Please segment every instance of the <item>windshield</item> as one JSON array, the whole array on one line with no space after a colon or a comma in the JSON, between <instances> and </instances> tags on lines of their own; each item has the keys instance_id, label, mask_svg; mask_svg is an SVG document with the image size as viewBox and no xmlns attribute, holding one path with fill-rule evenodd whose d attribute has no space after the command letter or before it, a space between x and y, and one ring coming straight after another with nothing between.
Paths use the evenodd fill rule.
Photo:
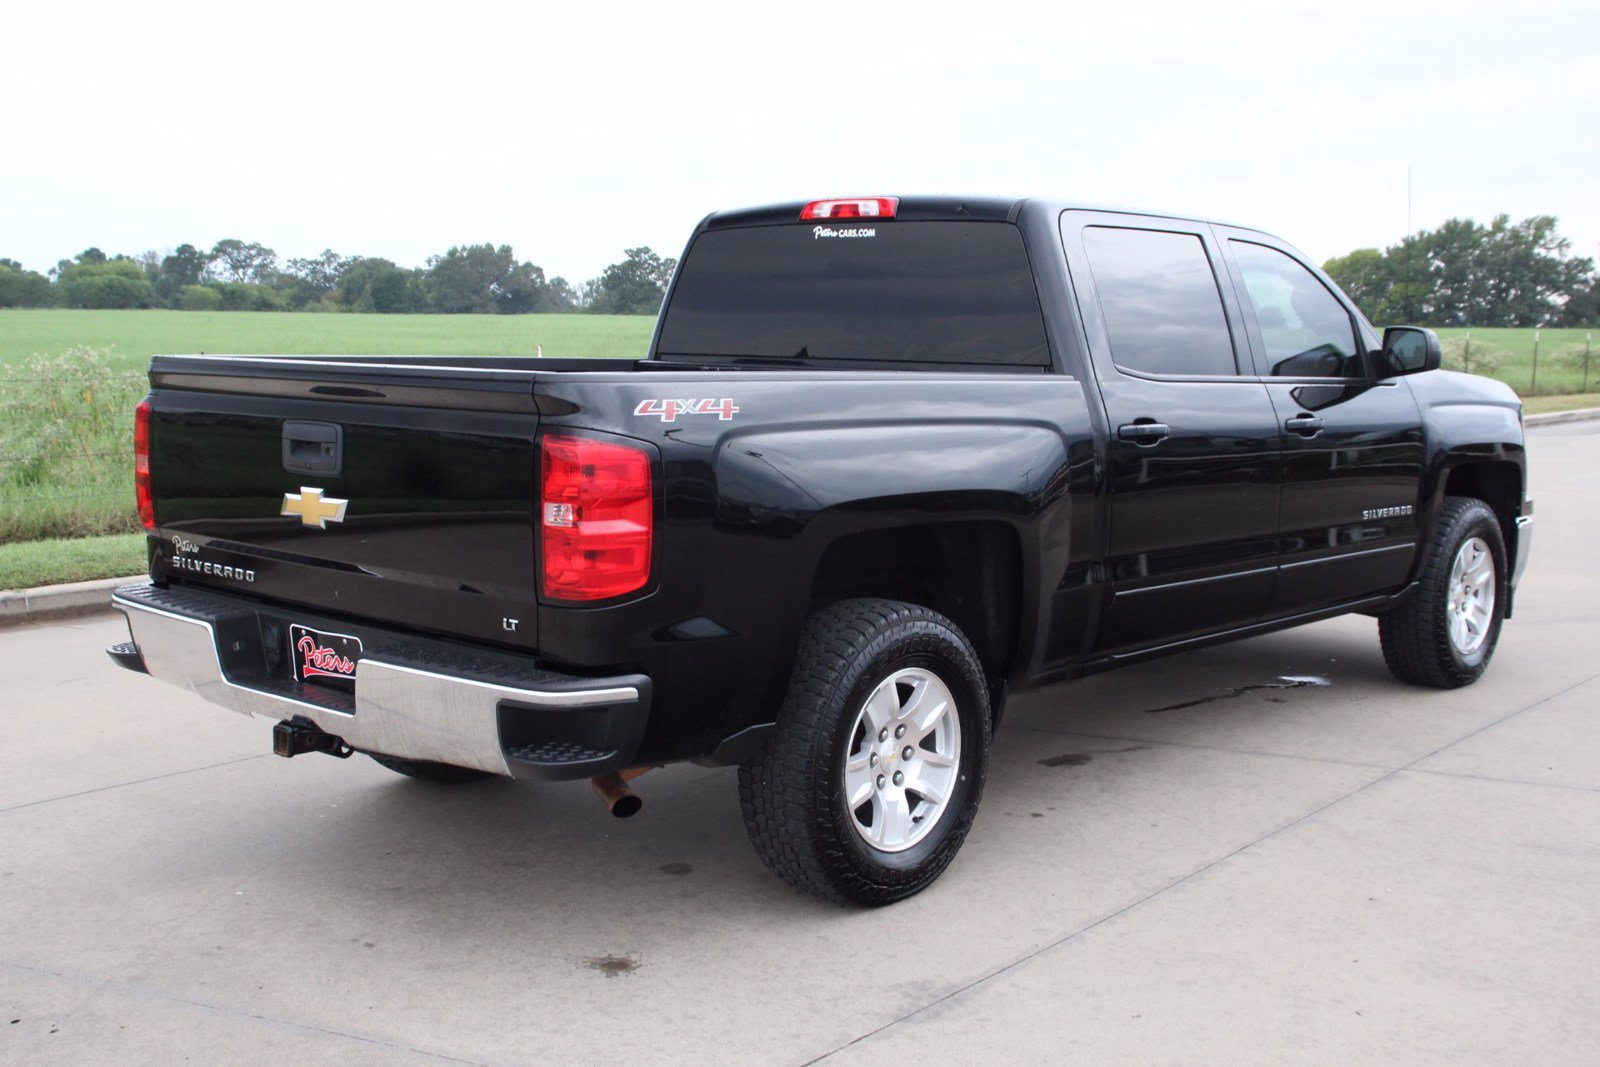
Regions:
<instances>
[{"instance_id":1,"label":"windshield","mask_svg":"<svg viewBox=\"0 0 1600 1067\"><path fill-rule=\"evenodd\" d=\"M657 357L725 357L1049 366L1049 356L1038 297L1020 231L1008 223L851 220L814 225L750 227L702 232L685 255L662 326Z\"/></svg>"}]
</instances>

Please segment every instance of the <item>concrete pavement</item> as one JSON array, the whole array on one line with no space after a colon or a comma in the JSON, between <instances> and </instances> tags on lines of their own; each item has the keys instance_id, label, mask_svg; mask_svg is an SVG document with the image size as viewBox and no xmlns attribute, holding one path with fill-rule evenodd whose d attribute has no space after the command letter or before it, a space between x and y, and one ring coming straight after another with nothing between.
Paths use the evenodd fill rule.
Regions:
<instances>
[{"instance_id":1,"label":"concrete pavement","mask_svg":"<svg viewBox=\"0 0 1600 1067\"><path fill-rule=\"evenodd\" d=\"M744 839L731 772L669 767L637 782L646 810L627 823L609 819L585 787L489 782L450 789L403 780L364 759L272 758L266 721L243 719L111 666L100 649L122 635L109 616L0 630L0 724L0 1062L548 1062L967 1062L1035 1057L1049 1061L1592 1062L1600 1040L1600 577L1590 549L1600 525L1600 423L1543 427L1530 436L1537 518L1534 561L1489 675L1453 694L1401 686L1385 672L1371 619L1349 617L1017 697L997 738L984 805L960 858L928 893L887 910L851 913L800 897L766 873ZM1267 687L1300 675L1325 676L1330 686Z\"/></svg>"}]
</instances>

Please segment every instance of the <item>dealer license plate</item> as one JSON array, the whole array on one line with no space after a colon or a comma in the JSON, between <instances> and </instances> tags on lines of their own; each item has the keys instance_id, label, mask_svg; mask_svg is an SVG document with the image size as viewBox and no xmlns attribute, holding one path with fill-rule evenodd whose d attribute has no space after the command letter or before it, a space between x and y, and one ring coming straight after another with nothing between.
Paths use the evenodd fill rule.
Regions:
<instances>
[{"instance_id":1,"label":"dealer license plate","mask_svg":"<svg viewBox=\"0 0 1600 1067\"><path fill-rule=\"evenodd\" d=\"M300 625L291 625L289 629L295 680L301 682L321 685L353 691L356 666L363 649L360 639L354 636L324 632Z\"/></svg>"}]
</instances>

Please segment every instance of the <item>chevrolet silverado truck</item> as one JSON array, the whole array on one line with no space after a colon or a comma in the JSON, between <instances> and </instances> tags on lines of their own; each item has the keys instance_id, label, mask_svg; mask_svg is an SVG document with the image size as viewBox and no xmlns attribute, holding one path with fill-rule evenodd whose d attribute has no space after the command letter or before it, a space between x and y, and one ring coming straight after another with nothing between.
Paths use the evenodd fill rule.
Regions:
<instances>
[{"instance_id":1,"label":"chevrolet silverado truck","mask_svg":"<svg viewBox=\"0 0 1600 1067\"><path fill-rule=\"evenodd\" d=\"M272 719L277 753L364 754L401 774L445 784L483 776L591 780L618 815L639 805L624 778L677 760L735 767L747 831L763 861L798 889L843 903L885 904L921 891L949 865L973 823L1007 693L1355 611L1376 617L1385 661L1401 681L1450 689L1476 680L1490 661L1530 549L1521 404L1503 383L1441 370L1437 338L1422 328L1375 329L1305 256L1271 235L1238 226L1030 199L867 197L713 213L693 231L643 359L155 356L135 428L137 507L149 535L149 580L115 593L131 639L108 650L116 661L239 713Z\"/></svg>"}]
</instances>

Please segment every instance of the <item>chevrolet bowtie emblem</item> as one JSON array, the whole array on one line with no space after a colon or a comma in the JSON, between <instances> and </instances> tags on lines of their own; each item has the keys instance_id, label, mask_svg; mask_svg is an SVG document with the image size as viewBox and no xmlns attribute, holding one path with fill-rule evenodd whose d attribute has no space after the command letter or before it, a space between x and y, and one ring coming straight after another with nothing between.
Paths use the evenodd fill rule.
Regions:
<instances>
[{"instance_id":1,"label":"chevrolet bowtie emblem","mask_svg":"<svg viewBox=\"0 0 1600 1067\"><path fill-rule=\"evenodd\" d=\"M321 489L301 486L300 493L285 493L281 516L299 516L303 525L326 529L326 522L344 522L348 500L333 498L323 498Z\"/></svg>"}]
</instances>

